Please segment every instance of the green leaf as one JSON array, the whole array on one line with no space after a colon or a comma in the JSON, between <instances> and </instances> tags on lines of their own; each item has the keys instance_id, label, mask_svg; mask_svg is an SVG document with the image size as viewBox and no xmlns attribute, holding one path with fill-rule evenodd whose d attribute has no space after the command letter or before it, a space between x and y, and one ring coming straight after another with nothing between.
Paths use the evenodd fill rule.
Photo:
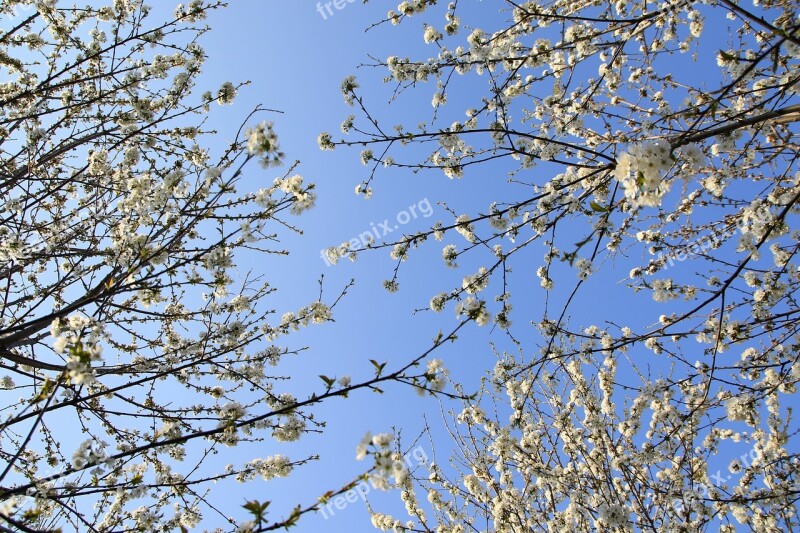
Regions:
<instances>
[{"instance_id":1,"label":"green leaf","mask_svg":"<svg viewBox=\"0 0 800 533\"><path fill-rule=\"evenodd\" d=\"M645 180L644 175L640 170L637 174L636 179L636 186L640 188L644 186Z\"/></svg>"},{"instance_id":2,"label":"green leaf","mask_svg":"<svg viewBox=\"0 0 800 533\"><path fill-rule=\"evenodd\" d=\"M39 393L36 397L33 398L32 402L37 403L48 398L52 392L55 386L55 382L51 381L48 376L43 384Z\"/></svg>"},{"instance_id":3,"label":"green leaf","mask_svg":"<svg viewBox=\"0 0 800 533\"><path fill-rule=\"evenodd\" d=\"M321 378L328 388L331 388L335 381L336 380L325 375L319 375L320 379Z\"/></svg>"},{"instance_id":4,"label":"green leaf","mask_svg":"<svg viewBox=\"0 0 800 533\"><path fill-rule=\"evenodd\" d=\"M386 362L382 363L378 363L375 359L370 359L370 361L376 369L376 376L379 378L386 364Z\"/></svg>"},{"instance_id":5,"label":"green leaf","mask_svg":"<svg viewBox=\"0 0 800 533\"><path fill-rule=\"evenodd\" d=\"M598 212L608 212L609 208L601 205L594 200L590 202L590 206L593 211Z\"/></svg>"},{"instance_id":6,"label":"green leaf","mask_svg":"<svg viewBox=\"0 0 800 533\"><path fill-rule=\"evenodd\" d=\"M266 501L262 503L256 500L252 500L245 503L242 507L249 512L260 521L262 520L264 516L267 509L271 503L271 501Z\"/></svg>"},{"instance_id":7,"label":"green leaf","mask_svg":"<svg viewBox=\"0 0 800 533\"><path fill-rule=\"evenodd\" d=\"M41 513L40 509L35 508L33 509L29 509L25 510L23 514L23 518L26 522L30 522L34 521L40 517Z\"/></svg>"},{"instance_id":8,"label":"green leaf","mask_svg":"<svg viewBox=\"0 0 800 533\"><path fill-rule=\"evenodd\" d=\"M289 518L285 521L284 526L287 531L291 527L296 525L299 519L302 514L301 510L301 506L298 506L294 508Z\"/></svg>"}]
</instances>

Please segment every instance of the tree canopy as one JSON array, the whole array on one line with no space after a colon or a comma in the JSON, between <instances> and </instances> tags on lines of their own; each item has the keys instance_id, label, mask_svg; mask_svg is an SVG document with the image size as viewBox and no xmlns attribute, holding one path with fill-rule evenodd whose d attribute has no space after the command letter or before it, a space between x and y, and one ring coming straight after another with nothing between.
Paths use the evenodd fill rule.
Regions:
<instances>
[{"instance_id":1,"label":"tree canopy","mask_svg":"<svg viewBox=\"0 0 800 533\"><path fill-rule=\"evenodd\" d=\"M230 131L216 130L214 117L242 91L247 82L203 86L207 16L224 2L193 0L168 11L136 0L90 1L84 7L51 0L0 0L0 460L0 530L173 531L207 526L242 532L288 529L345 495L366 498L357 484L399 488L405 516L368 504L374 528L386 531L784 531L799 527L797 383L800 378L800 261L798 137L800 133L800 5L784 0L633 1L599 2L484 0L478 3L405 0L368 30L389 35L409 29L431 52L420 56L402 32L393 56L370 59L340 85L351 111L338 134L320 133L317 144L324 150L356 148L366 174L355 190L366 198L381 196L383 175L429 174L466 192L424 200L438 203L448 216L425 228L348 241L325 251L328 264L384 249L391 258L384 287L388 292L414 291L414 267L455 271L459 282L420 296L443 329L424 349L390 362L363 356L371 378L357 382L347 372L313 376L318 388L306 395L281 362L303 354L292 335L308 325L328 324L352 285L319 288L318 296L298 309L278 311L269 266L284 259L318 193L282 151L272 109L257 106ZM294 508L275 512L264 498L231 502L217 484L284 478L319 455L254 454L252 444L295 442L310 433L330 431L314 409L324 402L383 391L389 382L439 399L445 422L395 429L422 437L427 452L408 463L408 441L383 432L352 437L357 459L369 458L360 477L311 485ZM487 332L492 344L465 347L495 356L480 381L459 381L439 353L473 331ZM387 126L397 107L405 123ZM426 248L443 262L428 266ZM264 185L265 169L281 174Z\"/></svg>"},{"instance_id":2,"label":"tree canopy","mask_svg":"<svg viewBox=\"0 0 800 533\"><path fill-rule=\"evenodd\" d=\"M430 312L453 308L460 318L508 335L495 343L498 364L488 371L479 395L452 412L453 457L401 482L408 518L373 512L373 525L384 531L614 531L789 530L797 526L798 426L793 414L800 375L797 291L800 286L798 254L800 22L797 2L674 1L650 2L494 1L469 10L462 2L403 1L370 31L398 31L381 26L412 24L432 52L410 57L398 43L394 55L361 66L382 73L391 105L405 106L408 123L386 127L386 109L364 94L374 83L370 72L344 80L341 91L355 112L342 123L343 138L321 133L320 148L359 147L368 173L356 192L380 195L380 173L385 166L416 172L434 171L484 194L439 199L452 216L428 229L376 247L389 247L397 264L392 282L403 288L403 262L414 260L415 249L438 245L447 268L470 262L461 284L431 295ZM361 253L346 244L328 250L333 259ZM431 98L431 112L411 104L422 90Z\"/></svg>"},{"instance_id":3,"label":"tree canopy","mask_svg":"<svg viewBox=\"0 0 800 533\"><path fill-rule=\"evenodd\" d=\"M267 109L258 107L232 132L218 132L208 126L213 107L230 105L242 85L228 82L210 91L200 90L206 15L224 4L194 0L165 16L136 0L121 0L78 7L51 1L0 1L3 18L0 35L0 354L2 396L0 432L0 526L3 530L170 531L194 527L205 520L245 531L289 526L317 506L316 493L308 507L267 519L266 504L253 500L233 518L212 486L218 481L284 478L297 466L318 458L316 453L294 459L282 454L259 456L237 454L233 448L248 442L292 442L323 427L310 408L316 403L395 379L424 386L430 376L409 366L390 369L377 364L374 379L353 384L348 376L326 378L316 394L298 398L278 366L281 360L303 352L284 338L304 326L331 322L332 310L349 286L329 297L323 294L300 309L279 313L269 305L275 290L262 267L289 253L279 242L287 233L300 233L294 219L315 204L315 186L296 173L298 162L287 164ZM282 176L265 186L259 166L280 168Z\"/></svg>"}]
</instances>

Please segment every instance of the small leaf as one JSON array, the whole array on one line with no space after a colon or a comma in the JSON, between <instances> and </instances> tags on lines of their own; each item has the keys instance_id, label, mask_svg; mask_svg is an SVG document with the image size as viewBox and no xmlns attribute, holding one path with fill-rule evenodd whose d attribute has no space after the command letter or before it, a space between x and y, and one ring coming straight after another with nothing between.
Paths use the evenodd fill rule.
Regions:
<instances>
[{"instance_id":1,"label":"small leaf","mask_svg":"<svg viewBox=\"0 0 800 533\"><path fill-rule=\"evenodd\" d=\"M376 360L372 359L370 361L376 369L376 376L380 376L386 364L386 362L382 363L378 363Z\"/></svg>"},{"instance_id":2,"label":"small leaf","mask_svg":"<svg viewBox=\"0 0 800 533\"><path fill-rule=\"evenodd\" d=\"M591 209L596 212L608 212L609 208L601 205L595 201L591 201L590 204Z\"/></svg>"},{"instance_id":3,"label":"small leaf","mask_svg":"<svg viewBox=\"0 0 800 533\"><path fill-rule=\"evenodd\" d=\"M243 506L243 508L251 513L255 517L259 520L263 518L267 508L271 503L271 501L266 501L262 503L256 500L246 502Z\"/></svg>"},{"instance_id":4,"label":"small leaf","mask_svg":"<svg viewBox=\"0 0 800 533\"><path fill-rule=\"evenodd\" d=\"M32 403L37 403L48 398L52 392L55 386L55 382L51 381L49 377L45 379L45 381L38 395L32 399Z\"/></svg>"},{"instance_id":5,"label":"small leaf","mask_svg":"<svg viewBox=\"0 0 800 533\"><path fill-rule=\"evenodd\" d=\"M299 519L302 514L301 510L301 506L298 506L294 508L291 514L284 524L285 529L289 530L289 527L296 525Z\"/></svg>"},{"instance_id":6,"label":"small leaf","mask_svg":"<svg viewBox=\"0 0 800 533\"><path fill-rule=\"evenodd\" d=\"M29 509L24 511L23 515L23 519L27 522L31 522L39 518L41 514L41 510L33 508L35 509Z\"/></svg>"}]
</instances>

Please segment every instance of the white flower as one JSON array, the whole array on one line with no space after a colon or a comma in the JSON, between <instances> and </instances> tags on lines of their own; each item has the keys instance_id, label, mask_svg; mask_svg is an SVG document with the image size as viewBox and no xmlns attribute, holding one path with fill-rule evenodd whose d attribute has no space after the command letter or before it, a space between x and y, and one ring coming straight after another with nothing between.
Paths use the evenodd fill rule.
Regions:
<instances>
[{"instance_id":1,"label":"white flower","mask_svg":"<svg viewBox=\"0 0 800 533\"><path fill-rule=\"evenodd\" d=\"M695 171L700 169L703 165L705 161L705 157L699 146L695 144L690 144L680 148L679 153L680 157L684 160L688 168Z\"/></svg>"},{"instance_id":2,"label":"white flower","mask_svg":"<svg viewBox=\"0 0 800 533\"><path fill-rule=\"evenodd\" d=\"M484 267L480 267L478 272L473 275L469 275L464 278L462 282L462 288L469 294L475 294L483 290L488 286L489 279L488 270Z\"/></svg>"},{"instance_id":3,"label":"white flower","mask_svg":"<svg viewBox=\"0 0 800 533\"><path fill-rule=\"evenodd\" d=\"M389 433L384 433L380 434L372 436L372 444L377 447L382 448L389 446L394 438L393 434Z\"/></svg>"},{"instance_id":4,"label":"white flower","mask_svg":"<svg viewBox=\"0 0 800 533\"><path fill-rule=\"evenodd\" d=\"M456 305L456 312L457 316L463 316L468 319L473 319L480 326L486 325L489 321L491 317L488 311L486 310L484 301L470 297Z\"/></svg>"},{"instance_id":5,"label":"white flower","mask_svg":"<svg viewBox=\"0 0 800 533\"><path fill-rule=\"evenodd\" d=\"M329 307L323 302L318 301L313 303L309 306L308 315L311 321L316 324L321 324L330 321L332 317L332 313Z\"/></svg>"},{"instance_id":6,"label":"white flower","mask_svg":"<svg viewBox=\"0 0 800 533\"><path fill-rule=\"evenodd\" d=\"M469 215L460 215L456 220L456 230L468 241L472 243L476 242L477 238L474 232L474 227L469 221Z\"/></svg>"},{"instance_id":7,"label":"white flower","mask_svg":"<svg viewBox=\"0 0 800 533\"><path fill-rule=\"evenodd\" d=\"M587 279L589 275L592 271L592 262L585 258L580 258L574 263L578 271L577 275L579 279L583 280Z\"/></svg>"},{"instance_id":8,"label":"white flower","mask_svg":"<svg viewBox=\"0 0 800 533\"><path fill-rule=\"evenodd\" d=\"M367 447L372 441L372 434L368 431L361 440L358 445L356 449L356 460L362 460L366 457L367 453Z\"/></svg>"},{"instance_id":9,"label":"white flower","mask_svg":"<svg viewBox=\"0 0 800 533\"><path fill-rule=\"evenodd\" d=\"M424 42L427 44L440 40L442 38L442 34L434 27L429 25L425 27L424 38Z\"/></svg>"},{"instance_id":10,"label":"white flower","mask_svg":"<svg viewBox=\"0 0 800 533\"><path fill-rule=\"evenodd\" d=\"M252 469L253 473L259 475L264 480L287 477L294 468L288 457L281 455L274 455L263 459L255 459L250 461L249 465Z\"/></svg>"},{"instance_id":11,"label":"white flower","mask_svg":"<svg viewBox=\"0 0 800 533\"><path fill-rule=\"evenodd\" d=\"M218 415L221 420L220 424L224 426L229 422L235 421L244 417L246 410L239 402L229 402L218 408Z\"/></svg>"},{"instance_id":12,"label":"white flower","mask_svg":"<svg viewBox=\"0 0 800 533\"><path fill-rule=\"evenodd\" d=\"M340 128L343 134L348 134L352 128L355 120L355 116L351 114L341 123ZM321 134L321 136L323 135L325 134Z\"/></svg>"},{"instance_id":13,"label":"white flower","mask_svg":"<svg viewBox=\"0 0 800 533\"><path fill-rule=\"evenodd\" d=\"M264 121L254 128L247 128L246 133L248 138L247 147L248 153L252 156L260 157L262 166L266 167L280 165L283 155L279 148L278 138L273 129L273 123Z\"/></svg>"},{"instance_id":14,"label":"white flower","mask_svg":"<svg viewBox=\"0 0 800 533\"><path fill-rule=\"evenodd\" d=\"M409 16L413 15L415 11L414 5L408 1L404 1L399 4L397 8L400 13L404 15Z\"/></svg>"},{"instance_id":15,"label":"white flower","mask_svg":"<svg viewBox=\"0 0 800 533\"><path fill-rule=\"evenodd\" d=\"M439 391L443 390L446 383L446 372L440 359L433 359L428 361L426 369L427 381L427 387L434 391Z\"/></svg>"},{"instance_id":16,"label":"white flower","mask_svg":"<svg viewBox=\"0 0 800 533\"><path fill-rule=\"evenodd\" d=\"M317 141L318 141L318 145L321 150L329 151L334 149L335 145L333 144L331 136L329 133L324 132L319 134Z\"/></svg>"},{"instance_id":17,"label":"white flower","mask_svg":"<svg viewBox=\"0 0 800 533\"><path fill-rule=\"evenodd\" d=\"M222 105L231 104L233 101L236 94L236 89L234 85L230 82L225 82L220 88L217 94L217 104Z\"/></svg>"},{"instance_id":18,"label":"white flower","mask_svg":"<svg viewBox=\"0 0 800 533\"><path fill-rule=\"evenodd\" d=\"M232 311L237 312L242 312L250 310L250 301L248 297L243 295L238 295L232 299L228 302L228 306Z\"/></svg>"},{"instance_id":19,"label":"white flower","mask_svg":"<svg viewBox=\"0 0 800 533\"><path fill-rule=\"evenodd\" d=\"M725 401L726 412L728 420L733 422L738 421L747 421L753 418L755 415L754 409L755 405L755 398L750 394L742 393Z\"/></svg>"},{"instance_id":20,"label":"white flower","mask_svg":"<svg viewBox=\"0 0 800 533\"><path fill-rule=\"evenodd\" d=\"M458 252L456 246L452 244L449 244L444 247L442 252L442 256L445 261L446 265L451 268L456 268L457 266L455 261L458 255Z\"/></svg>"},{"instance_id":21,"label":"white flower","mask_svg":"<svg viewBox=\"0 0 800 533\"><path fill-rule=\"evenodd\" d=\"M286 421L282 422L278 427L273 429L272 436L280 442L294 442L298 440L305 429L306 425L304 420L295 415L290 415L286 417Z\"/></svg>"},{"instance_id":22,"label":"white flower","mask_svg":"<svg viewBox=\"0 0 800 533\"><path fill-rule=\"evenodd\" d=\"M619 505L602 503L598 508L598 523L608 528L623 528L628 526L628 513L625 508Z\"/></svg>"},{"instance_id":23,"label":"white flower","mask_svg":"<svg viewBox=\"0 0 800 533\"><path fill-rule=\"evenodd\" d=\"M341 90L345 101L348 105L352 106L354 103L354 92L359 86L356 80L355 76L352 75L345 78L341 86Z\"/></svg>"},{"instance_id":24,"label":"white flower","mask_svg":"<svg viewBox=\"0 0 800 533\"><path fill-rule=\"evenodd\" d=\"M653 280L652 285L653 293L652 298L657 302L664 302L675 298L679 295L673 289L672 279L662 279L660 280Z\"/></svg>"},{"instance_id":25,"label":"white flower","mask_svg":"<svg viewBox=\"0 0 800 533\"><path fill-rule=\"evenodd\" d=\"M53 348L55 352L60 354L63 353L66 347L69 342L67 338L63 336L58 336L53 344Z\"/></svg>"},{"instance_id":26,"label":"white flower","mask_svg":"<svg viewBox=\"0 0 800 533\"><path fill-rule=\"evenodd\" d=\"M431 309L435 312L439 312L443 310L445 306L447 299L447 293L442 292L432 297L429 304Z\"/></svg>"},{"instance_id":27,"label":"white flower","mask_svg":"<svg viewBox=\"0 0 800 533\"><path fill-rule=\"evenodd\" d=\"M95 150L89 154L89 165L87 170L90 174L97 175L101 175L109 173L111 169L108 159L108 152L105 150Z\"/></svg>"},{"instance_id":28,"label":"white flower","mask_svg":"<svg viewBox=\"0 0 800 533\"><path fill-rule=\"evenodd\" d=\"M615 179L623 185L628 202L634 207L645 206L660 206L662 197L670 190L670 183L663 179L663 175L672 165L671 148L665 141L659 141L631 146L628 152L620 153L617 157L614 172Z\"/></svg>"},{"instance_id":29,"label":"white flower","mask_svg":"<svg viewBox=\"0 0 800 533\"><path fill-rule=\"evenodd\" d=\"M95 372L88 362L84 358L83 354L77 354L68 356L66 367L70 381L74 384L79 386L83 384L91 385L96 381Z\"/></svg>"},{"instance_id":30,"label":"white flower","mask_svg":"<svg viewBox=\"0 0 800 533\"><path fill-rule=\"evenodd\" d=\"M314 206L316 199L316 194L310 190L314 188L314 184L310 184L304 188L303 177L299 175L294 175L287 178L276 178L273 185L285 193L290 194L295 198L291 210L292 214L297 214Z\"/></svg>"}]
</instances>

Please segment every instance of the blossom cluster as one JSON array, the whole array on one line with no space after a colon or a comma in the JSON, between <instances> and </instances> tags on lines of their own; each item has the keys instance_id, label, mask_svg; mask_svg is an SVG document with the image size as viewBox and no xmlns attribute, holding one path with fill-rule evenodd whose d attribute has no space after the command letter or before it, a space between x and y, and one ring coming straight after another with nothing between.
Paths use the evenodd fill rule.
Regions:
<instances>
[{"instance_id":1,"label":"blossom cluster","mask_svg":"<svg viewBox=\"0 0 800 533\"><path fill-rule=\"evenodd\" d=\"M617 156L614 172L615 179L623 185L626 198L630 201L631 207L648 206L656 207L661 205L662 198L670 190L670 182L666 180L664 174L672 167L671 149L665 141L660 141L631 146L627 152L623 152Z\"/></svg>"},{"instance_id":2,"label":"blossom cluster","mask_svg":"<svg viewBox=\"0 0 800 533\"><path fill-rule=\"evenodd\" d=\"M284 155L280 149L277 135L274 130L272 122L264 121L246 131L247 139L247 151L252 156L258 157L263 167L279 166L282 162Z\"/></svg>"},{"instance_id":3,"label":"blossom cluster","mask_svg":"<svg viewBox=\"0 0 800 533\"><path fill-rule=\"evenodd\" d=\"M408 471L403 461L392 452L390 446L394 440L394 435L389 433L374 434L367 432L356 447L356 460L363 460L369 455L373 455L374 466L370 474L370 481L374 487L384 490L390 489L390 481L392 477L399 483L407 476Z\"/></svg>"},{"instance_id":4,"label":"blossom cluster","mask_svg":"<svg viewBox=\"0 0 800 533\"><path fill-rule=\"evenodd\" d=\"M364 117L348 117L340 141L327 134L320 139L325 148L370 144L365 162L382 160L399 169L438 169L447 179L460 178L458 190L491 192L490 207L447 208L455 220L433 224L423 237L463 237L462 245L444 244L439 255L447 268L467 267L452 288L433 294L428 308L437 313L454 301L457 317L487 325L492 317L510 336L491 339L498 361L477 396L464 401L448 465L431 465L429 476L399 487L409 520L371 510L374 527L387 531L464 531L478 523L492 531L591 530L779 530L793 527L798 519L792 505L799 463L788 461L798 428L790 409L800 378L794 295L800 287L797 222L800 181L796 161L800 53L793 6L787 2L740 4L651 3L627 0L603 4L550 0L513 4L503 20L479 14L468 22L460 3L403 2L386 15L393 25L418 16L429 56L416 59L396 50L382 61L386 82L403 88L393 94L393 102L425 86L435 111L415 127L398 123L393 132L377 127L381 119L350 77L343 86L347 102L358 102ZM511 333L510 287L518 275L548 292L533 298L543 315L530 321L537 334L531 343L522 319ZM393 257L408 262L413 246L398 240ZM710 480L725 462L738 479ZM543 247L544 262L531 267L529 259L536 243ZM703 68L702 84L684 75L716 61L719 69ZM413 503L417 493L428 498L433 518ZM376 165L362 181L379 194ZM737 458L743 446L756 451L746 467ZM728 35L728 48L720 50L708 35ZM584 282L591 276L605 279L587 295ZM459 206L472 200L466 195L444 199ZM629 278L619 295L611 279ZM568 264L578 279L561 277ZM447 111L454 101L465 108ZM502 173L511 186L502 189Z\"/></svg>"},{"instance_id":5,"label":"blossom cluster","mask_svg":"<svg viewBox=\"0 0 800 533\"><path fill-rule=\"evenodd\" d=\"M55 318L50 327L50 334L53 338L53 350L58 354L67 353L67 373L71 382L77 385L85 384L90 385L96 381L96 371L91 367L92 363L102 360L102 346L101 341L105 334L103 325L76 312L67 318Z\"/></svg>"}]
</instances>

